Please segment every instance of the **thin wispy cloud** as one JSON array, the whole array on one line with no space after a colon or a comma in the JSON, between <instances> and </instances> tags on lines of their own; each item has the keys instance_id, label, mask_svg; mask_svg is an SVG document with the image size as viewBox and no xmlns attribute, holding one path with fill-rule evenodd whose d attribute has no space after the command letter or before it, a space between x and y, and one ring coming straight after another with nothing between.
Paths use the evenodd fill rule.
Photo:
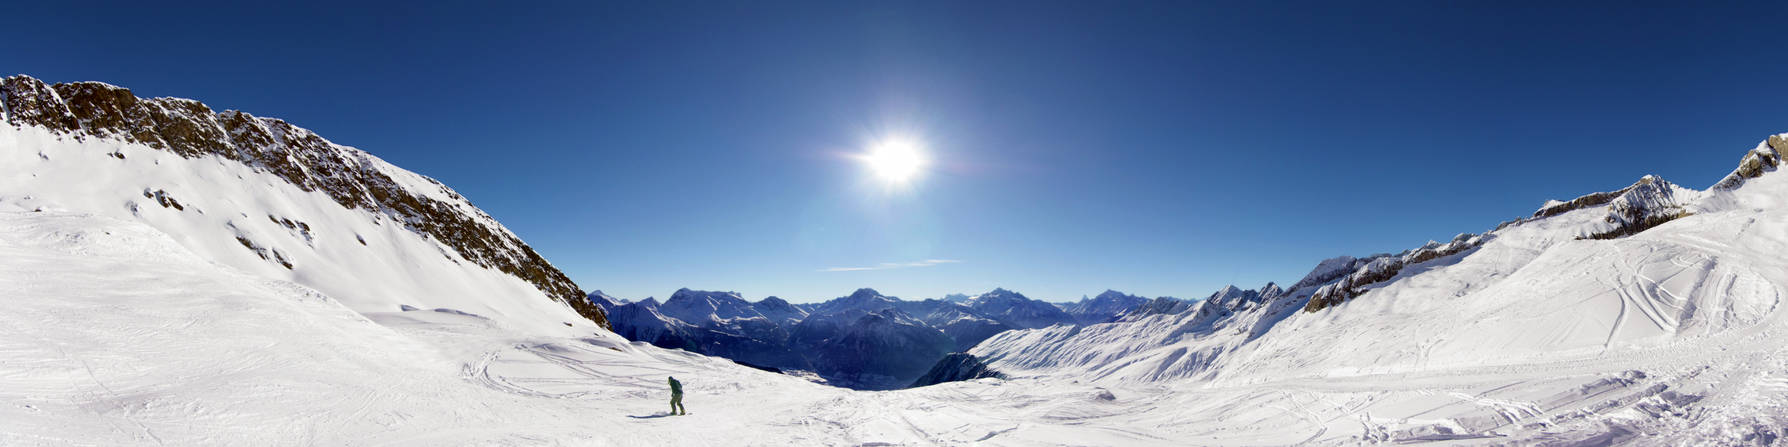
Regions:
<instances>
[{"instance_id":1,"label":"thin wispy cloud","mask_svg":"<svg viewBox=\"0 0 1788 447\"><path fill-rule=\"evenodd\" d=\"M961 260L948 259L928 259L920 261L895 263L897 262L889 262L878 264L874 266L848 267L831 267L818 270L820 272L837 272L860 271L887 270L894 269L924 267L929 267L944 264L948 264L961 263Z\"/></svg>"}]
</instances>

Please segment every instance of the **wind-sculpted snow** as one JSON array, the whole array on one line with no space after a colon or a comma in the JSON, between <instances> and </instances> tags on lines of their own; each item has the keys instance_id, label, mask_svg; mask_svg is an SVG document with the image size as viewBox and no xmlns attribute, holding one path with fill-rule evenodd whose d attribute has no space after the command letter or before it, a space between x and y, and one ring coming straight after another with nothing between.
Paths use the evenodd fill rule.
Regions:
<instances>
[{"instance_id":1,"label":"wind-sculpted snow","mask_svg":"<svg viewBox=\"0 0 1788 447\"><path fill-rule=\"evenodd\" d=\"M215 113L199 101L176 98L137 99L128 89L97 82L48 84L21 74L0 81L0 104L4 104L6 130L16 136L9 148L18 161L6 175L27 175L33 167L22 156L34 155L49 163L74 151L103 150L115 163L96 162L87 166L107 175L133 181L143 172L189 170L211 177L209 181L219 188L253 188L262 181L279 181L350 210L360 211L376 225L393 225L430 239L429 243L453 252L447 259L499 271L530 283L542 293L598 325L608 325L599 308L587 302L575 284L503 226L449 188L432 179L396 167L362 151L329 142L318 135L278 119L257 117L233 110ZM265 247L250 238L240 243L268 262L299 269L304 264L282 259L290 251ZM231 208L245 219L257 217L311 219ZM52 195L47 185L7 190L16 194ZM215 191L187 189L178 200L190 203ZM238 175L233 167L199 168L220 163L239 164L246 172ZM228 180L221 175L239 176L246 184L216 185ZM153 158L149 166L129 160L131 156ZM178 157L158 157L155 152L170 153ZM162 185L136 186L164 189ZM227 211L213 204L212 211ZM51 138L37 136L45 131Z\"/></svg>"}]
</instances>

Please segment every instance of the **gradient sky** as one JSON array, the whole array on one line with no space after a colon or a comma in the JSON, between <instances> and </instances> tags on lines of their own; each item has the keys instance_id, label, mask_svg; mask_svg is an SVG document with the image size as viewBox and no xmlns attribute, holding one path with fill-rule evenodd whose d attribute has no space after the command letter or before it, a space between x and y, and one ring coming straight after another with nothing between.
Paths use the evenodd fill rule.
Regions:
<instances>
[{"instance_id":1,"label":"gradient sky","mask_svg":"<svg viewBox=\"0 0 1788 447\"><path fill-rule=\"evenodd\" d=\"M447 183L503 222L582 286L626 298L664 297L679 287L743 292L751 300L774 294L798 302L833 298L864 286L911 299L1007 287L1039 299L1069 299L1111 288L1148 296L1202 297L1222 286L1294 282L1324 257L1398 251L1529 214L1544 201L1622 187L1649 173L1699 189L1717 180L1766 134L1788 131L1785 4L1720 2L1555 6L1542 2L1083 2L628 2L530 5L446 4L295 6L200 4L10 5L0 35L0 70L57 82L99 80L132 88L141 96L180 96L289 121ZM888 191L849 156L891 134L923 141L935 163L908 190Z\"/></svg>"}]
</instances>

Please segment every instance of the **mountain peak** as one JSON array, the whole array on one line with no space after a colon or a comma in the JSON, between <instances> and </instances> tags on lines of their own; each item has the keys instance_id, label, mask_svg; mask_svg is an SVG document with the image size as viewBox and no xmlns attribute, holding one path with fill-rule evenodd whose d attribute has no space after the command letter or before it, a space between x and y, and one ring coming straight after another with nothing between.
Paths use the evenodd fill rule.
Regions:
<instances>
[{"instance_id":1,"label":"mountain peak","mask_svg":"<svg viewBox=\"0 0 1788 447\"><path fill-rule=\"evenodd\" d=\"M979 301L992 299L1009 300L1028 300L1028 298L1019 293L1003 288L996 288L996 289L978 296L972 300Z\"/></svg>"},{"instance_id":2,"label":"mountain peak","mask_svg":"<svg viewBox=\"0 0 1788 447\"><path fill-rule=\"evenodd\" d=\"M1109 289L1097 295L1092 299L1097 300L1107 300L1120 299L1132 296L1130 295L1113 289Z\"/></svg>"}]
</instances>

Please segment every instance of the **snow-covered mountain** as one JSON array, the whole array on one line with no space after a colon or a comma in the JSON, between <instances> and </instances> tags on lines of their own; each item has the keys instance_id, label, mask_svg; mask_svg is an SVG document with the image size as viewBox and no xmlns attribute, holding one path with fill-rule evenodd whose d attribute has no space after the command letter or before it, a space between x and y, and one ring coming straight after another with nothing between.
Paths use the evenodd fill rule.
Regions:
<instances>
[{"instance_id":1,"label":"snow-covered mountain","mask_svg":"<svg viewBox=\"0 0 1788 447\"><path fill-rule=\"evenodd\" d=\"M49 85L15 76L0 88L0 329L0 445L543 445L698 445L740 443L790 445L1339 445L1434 442L1449 445L1772 445L1788 435L1788 315L1781 311L1788 274L1788 176L1778 173L1788 134L1772 136L1745 155L1732 173L1702 191L1647 177L1618 190L1547 202L1531 216L1399 253L1323 260L1291 286L1226 287L1199 301L1157 298L1101 324L1068 325L1009 291L953 300L904 301L866 289L827 303L747 302L733 293L682 291L664 302L581 293L516 238L446 187L286 124L177 99L139 99L118 88L95 83ZM928 387L869 393L824 386L694 353L627 341L597 327L603 308L632 339L671 333L726 356L763 351L761 335L786 329L791 344L826 360L839 379L886 384L909 374ZM993 327L1027 323L927 366L908 360L949 350L955 323ZM684 381L691 417L664 417L667 374Z\"/></svg>"},{"instance_id":2,"label":"snow-covered mountain","mask_svg":"<svg viewBox=\"0 0 1788 447\"><path fill-rule=\"evenodd\" d=\"M953 341L940 331L896 309L886 308L875 311L852 309L812 316L797 325L790 343L795 349L808 357L815 371L836 385L858 389L893 389L907 386L953 349Z\"/></svg>"},{"instance_id":3,"label":"snow-covered mountain","mask_svg":"<svg viewBox=\"0 0 1788 447\"><path fill-rule=\"evenodd\" d=\"M1776 172L1788 135L1774 135L1744 156L1738 169L1706 190L1686 189L1650 175L1623 189L1544 204L1533 216L1504 223L1489 231L1426 244L1397 254L1327 259L1287 290L1271 284L1255 292L1228 287L1206 299L1162 312L1142 312L1113 324L1004 332L970 351L995 371L1015 377L1076 377L1104 384L1198 384L1200 405L1185 411L1238 411L1255 405L1294 405L1311 415L1304 441L1485 439L1597 444L1664 434L1660 443L1767 443L1780 437L1788 416L1778 410L1788 399L1788 388L1775 365L1788 364L1788 321L1779 310L1788 278L1788 178ZM1212 418L1195 431L1259 430ZM1274 399L1250 394L1249 390L1290 392ZM1434 403L1436 394L1455 397L1452 403Z\"/></svg>"},{"instance_id":4,"label":"snow-covered mountain","mask_svg":"<svg viewBox=\"0 0 1788 447\"><path fill-rule=\"evenodd\" d=\"M843 297L797 307L775 296L753 303L732 292L680 290L662 304L649 300L633 303L595 292L588 299L607 310L617 333L631 340L727 358L753 365L779 369L812 371L833 385L866 389L887 389L907 386L949 353L963 351L1002 331L1073 323L1073 317L1050 304L1001 289L958 302L933 299L908 302L865 287ZM1123 312L1122 301L1106 304L1102 311Z\"/></svg>"},{"instance_id":5,"label":"snow-covered mountain","mask_svg":"<svg viewBox=\"0 0 1788 447\"><path fill-rule=\"evenodd\" d=\"M74 211L146 223L212 260L264 276L289 280L320 291L360 311L390 311L403 307L456 309L539 330L568 325L607 325L601 309L588 302L575 284L507 229L451 189L434 180L397 167L358 149L339 145L284 121L231 110L216 112L199 101L176 98L138 98L128 89L98 82L48 84L20 74L0 83L0 209Z\"/></svg>"},{"instance_id":6,"label":"snow-covered mountain","mask_svg":"<svg viewBox=\"0 0 1788 447\"><path fill-rule=\"evenodd\" d=\"M1107 290L1092 298L1083 298L1079 301L1062 305L1062 310L1074 318L1078 324L1093 324L1113 321L1119 316L1136 309L1149 302L1149 299L1112 290Z\"/></svg>"},{"instance_id":7,"label":"snow-covered mountain","mask_svg":"<svg viewBox=\"0 0 1788 447\"><path fill-rule=\"evenodd\" d=\"M1076 323L1075 318L1055 305L1039 300L1030 299L1021 294L1001 288L973 297L966 302L966 306L976 312L1014 328L1041 328L1059 324L1072 325Z\"/></svg>"},{"instance_id":8,"label":"snow-covered mountain","mask_svg":"<svg viewBox=\"0 0 1788 447\"><path fill-rule=\"evenodd\" d=\"M745 300L736 292L699 291L685 288L677 291L662 304L651 298L631 303L597 292L590 293L588 300L604 308L616 333L630 340L645 342L659 347L680 349L722 357L761 367L796 369L811 369L806 358L790 346L790 335L798 318L791 320L789 312L804 315L782 300L773 298L755 303ZM776 317L765 315L766 310Z\"/></svg>"},{"instance_id":9,"label":"snow-covered mountain","mask_svg":"<svg viewBox=\"0 0 1788 447\"><path fill-rule=\"evenodd\" d=\"M776 296L771 296L752 304L754 308L759 314L780 326L786 328L791 328L809 314L805 311Z\"/></svg>"}]
</instances>

